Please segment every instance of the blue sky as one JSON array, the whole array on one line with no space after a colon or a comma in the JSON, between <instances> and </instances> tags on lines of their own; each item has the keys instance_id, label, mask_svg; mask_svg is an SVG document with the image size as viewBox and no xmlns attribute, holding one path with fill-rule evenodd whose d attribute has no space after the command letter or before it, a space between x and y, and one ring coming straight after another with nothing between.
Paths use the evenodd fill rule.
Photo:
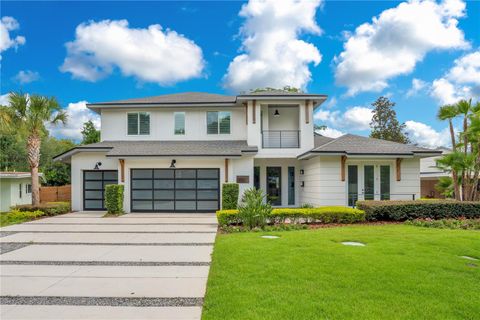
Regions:
<instances>
[{"instance_id":1,"label":"blue sky","mask_svg":"<svg viewBox=\"0 0 480 320\"><path fill-rule=\"evenodd\" d=\"M1 2L2 29L0 34L1 68L1 94L21 90L25 92L56 96L73 118L67 128L55 128L51 131L57 136L78 138L82 121L92 117L98 124L98 119L84 107L84 103L164 94L186 91L201 91L232 94L260 86L279 86L288 84L301 87L308 92L326 94L330 97L316 115L317 122L328 126L327 135L335 136L347 132L367 135L371 104L379 95L387 95L395 102L399 119L406 123L411 139L420 144L433 147L449 143L445 124L435 119L438 106L462 98L477 98L480 91L480 2L455 0L398 2L392 1L312 1L300 3L294 1L206 2L96 2L92 1L80 2Z\"/></svg>"}]
</instances>

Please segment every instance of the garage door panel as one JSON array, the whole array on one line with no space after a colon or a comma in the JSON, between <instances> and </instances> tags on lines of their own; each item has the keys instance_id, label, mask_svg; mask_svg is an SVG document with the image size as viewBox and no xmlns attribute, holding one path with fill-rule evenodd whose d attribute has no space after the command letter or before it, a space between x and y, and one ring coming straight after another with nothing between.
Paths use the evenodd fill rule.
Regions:
<instances>
[{"instance_id":1,"label":"garage door panel","mask_svg":"<svg viewBox=\"0 0 480 320\"><path fill-rule=\"evenodd\" d=\"M132 211L163 211L176 212L213 211L219 209L219 169L192 169L131 169L131 184L132 188L131 195L132 202L131 207Z\"/></svg>"},{"instance_id":2,"label":"garage door panel","mask_svg":"<svg viewBox=\"0 0 480 320\"><path fill-rule=\"evenodd\" d=\"M83 172L83 198L84 204L83 206L84 210L105 210L104 191L106 185L117 184L118 171L112 170L97 170L93 171L87 170Z\"/></svg>"}]
</instances>

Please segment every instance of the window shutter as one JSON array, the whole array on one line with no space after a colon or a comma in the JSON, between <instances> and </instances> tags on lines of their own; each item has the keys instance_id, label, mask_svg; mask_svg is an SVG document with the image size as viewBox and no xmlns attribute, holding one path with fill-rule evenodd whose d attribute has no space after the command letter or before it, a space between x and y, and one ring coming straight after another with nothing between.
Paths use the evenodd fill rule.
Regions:
<instances>
[{"instance_id":1,"label":"window shutter","mask_svg":"<svg viewBox=\"0 0 480 320\"><path fill-rule=\"evenodd\" d=\"M139 134L144 135L149 135L150 133L150 115L149 113L141 112L143 113L139 113L140 121L139 120L140 126Z\"/></svg>"},{"instance_id":2,"label":"window shutter","mask_svg":"<svg viewBox=\"0 0 480 320\"><path fill-rule=\"evenodd\" d=\"M138 113L128 113L127 117L128 121L128 126L127 124L128 130L128 135L137 135L138 133Z\"/></svg>"},{"instance_id":3,"label":"window shutter","mask_svg":"<svg viewBox=\"0 0 480 320\"><path fill-rule=\"evenodd\" d=\"M174 124L175 128L174 131L175 135L184 135L185 133L185 113L183 112L178 112L174 113Z\"/></svg>"},{"instance_id":4,"label":"window shutter","mask_svg":"<svg viewBox=\"0 0 480 320\"><path fill-rule=\"evenodd\" d=\"M231 113L229 112L220 112L219 120L220 122L219 129L220 134L230 134L230 125Z\"/></svg>"},{"instance_id":5,"label":"window shutter","mask_svg":"<svg viewBox=\"0 0 480 320\"><path fill-rule=\"evenodd\" d=\"M207 134L218 134L218 112L214 111L215 112L207 112Z\"/></svg>"}]
</instances>

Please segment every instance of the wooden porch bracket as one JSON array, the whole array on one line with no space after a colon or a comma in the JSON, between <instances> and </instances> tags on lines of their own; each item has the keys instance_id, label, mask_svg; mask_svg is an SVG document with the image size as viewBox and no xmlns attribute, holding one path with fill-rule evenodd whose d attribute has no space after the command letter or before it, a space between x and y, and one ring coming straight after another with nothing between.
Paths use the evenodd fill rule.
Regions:
<instances>
[{"instance_id":1,"label":"wooden porch bracket","mask_svg":"<svg viewBox=\"0 0 480 320\"><path fill-rule=\"evenodd\" d=\"M253 112L252 117L252 123L255 124L256 122L256 100L253 100L252 103L252 114Z\"/></svg>"},{"instance_id":2,"label":"wooden porch bracket","mask_svg":"<svg viewBox=\"0 0 480 320\"><path fill-rule=\"evenodd\" d=\"M396 181L401 181L401 164L402 160L401 158L397 158L396 161Z\"/></svg>"},{"instance_id":3,"label":"wooden porch bracket","mask_svg":"<svg viewBox=\"0 0 480 320\"><path fill-rule=\"evenodd\" d=\"M225 158L225 183L229 182L228 181L228 173L229 159L227 158Z\"/></svg>"},{"instance_id":4,"label":"wooden porch bracket","mask_svg":"<svg viewBox=\"0 0 480 320\"><path fill-rule=\"evenodd\" d=\"M125 181L125 160L123 159L119 159L120 167L120 180L123 184Z\"/></svg>"},{"instance_id":5,"label":"wooden porch bracket","mask_svg":"<svg viewBox=\"0 0 480 320\"><path fill-rule=\"evenodd\" d=\"M309 117L310 101L311 100L305 100L305 118L306 124L309 124L310 120Z\"/></svg>"},{"instance_id":6,"label":"wooden porch bracket","mask_svg":"<svg viewBox=\"0 0 480 320\"><path fill-rule=\"evenodd\" d=\"M346 174L345 167L347 156L343 156L345 155L341 156L341 181L345 181L345 176Z\"/></svg>"}]
</instances>

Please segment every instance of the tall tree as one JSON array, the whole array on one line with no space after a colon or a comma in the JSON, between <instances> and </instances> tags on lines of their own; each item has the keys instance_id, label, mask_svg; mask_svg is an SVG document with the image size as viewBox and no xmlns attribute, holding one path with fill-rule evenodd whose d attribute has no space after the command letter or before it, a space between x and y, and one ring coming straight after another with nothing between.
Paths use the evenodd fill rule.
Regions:
<instances>
[{"instance_id":1,"label":"tall tree","mask_svg":"<svg viewBox=\"0 0 480 320\"><path fill-rule=\"evenodd\" d=\"M84 123L82 131L81 130L82 136L82 144L88 144L95 143L100 141L100 130L97 130L91 120L88 121Z\"/></svg>"},{"instance_id":2,"label":"tall tree","mask_svg":"<svg viewBox=\"0 0 480 320\"><path fill-rule=\"evenodd\" d=\"M0 109L0 118L3 124L15 129L25 134L26 138L27 159L29 164L32 180L32 204L37 206L40 202L39 195L39 184L38 173L40 158L41 139L48 132L45 127L45 123L56 124L61 123L65 124L67 119L67 115L62 109L57 100L53 97L50 98L38 95L29 95L21 93L9 93L9 105Z\"/></svg>"},{"instance_id":3,"label":"tall tree","mask_svg":"<svg viewBox=\"0 0 480 320\"><path fill-rule=\"evenodd\" d=\"M407 134L404 132L405 128L405 123L400 124L394 109L395 103L390 101L387 97L381 96L371 105L374 107L372 120L370 124L372 129L370 137L402 143L409 143L410 141Z\"/></svg>"}]
</instances>

